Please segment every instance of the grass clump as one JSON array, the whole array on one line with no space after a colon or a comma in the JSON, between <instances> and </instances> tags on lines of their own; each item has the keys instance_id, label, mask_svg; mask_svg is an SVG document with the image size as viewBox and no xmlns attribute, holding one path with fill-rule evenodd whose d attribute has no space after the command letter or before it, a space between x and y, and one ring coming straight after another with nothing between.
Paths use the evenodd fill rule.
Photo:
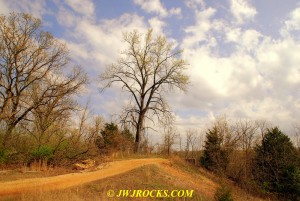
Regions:
<instances>
[{"instance_id":1,"label":"grass clump","mask_svg":"<svg viewBox=\"0 0 300 201\"><path fill-rule=\"evenodd\" d=\"M215 200L218 201L233 201L232 194L231 196L231 192L226 186L222 185L224 186L219 187L216 192L215 195Z\"/></svg>"}]
</instances>

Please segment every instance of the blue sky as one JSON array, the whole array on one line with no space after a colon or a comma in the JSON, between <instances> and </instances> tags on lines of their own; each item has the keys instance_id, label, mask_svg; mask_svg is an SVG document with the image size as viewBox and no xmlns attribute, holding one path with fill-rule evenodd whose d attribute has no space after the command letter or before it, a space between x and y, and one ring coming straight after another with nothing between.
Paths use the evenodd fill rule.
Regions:
<instances>
[{"instance_id":1,"label":"blue sky","mask_svg":"<svg viewBox=\"0 0 300 201\"><path fill-rule=\"evenodd\" d=\"M155 34L165 34L170 41L175 42L178 48L184 49L183 57L189 64L187 72L192 80L187 94L176 91L168 94L169 104L176 114L176 124L179 130L206 126L219 115L226 114L229 119L264 119L273 123L288 132L292 130L293 125L300 123L300 5L297 0L282 1L278 0L128 0L0 0L0 13L7 14L12 11L21 12L27 12L42 19L44 25L44 29L50 31L56 37L67 44L70 50L73 63L81 66L90 75L90 85L85 88L81 102L90 96L92 112L103 116L109 121L118 113L127 101L126 94L122 93L118 87L114 87L100 94L97 87L97 77L107 66L118 58L119 52L125 48L122 42L122 32L131 31L137 29L143 32L150 28L154 29Z\"/></svg>"}]
</instances>

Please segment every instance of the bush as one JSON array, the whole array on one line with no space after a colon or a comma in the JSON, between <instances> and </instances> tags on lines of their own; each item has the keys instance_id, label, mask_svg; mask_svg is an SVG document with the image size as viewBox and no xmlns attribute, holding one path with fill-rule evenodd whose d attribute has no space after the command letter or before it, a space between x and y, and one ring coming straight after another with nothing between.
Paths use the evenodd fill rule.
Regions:
<instances>
[{"instance_id":1,"label":"bush","mask_svg":"<svg viewBox=\"0 0 300 201\"><path fill-rule=\"evenodd\" d=\"M0 148L0 165L6 164L11 162L15 160L14 159L12 156L16 155L16 151L13 148L9 147L11 148L3 149L1 150Z\"/></svg>"},{"instance_id":2,"label":"bush","mask_svg":"<svg viewBox=\"0 0 300 201\"><path fill-rule=\"evenodd\" d=\"M31 154L34 159L48 159L52 157L53 155L53 149L51 147L44 145L46 146L42 146L38 149L32 152Z\"/></svg>"},{"instance_id":3,"label":"bush","mask_svg":"<svg viewBox=\"0 0 300 201\"><path fill-rule=\"evenodd\" d=\"M231 191L226 187L224 186L222 186L218 188L215 194L215 200L218 201L233 201L232 194L231 196Z\"/></svg>"},{"instance_id":4,"label":"bush","mask_svg":"<svg viewBox=\"0 0 300 201\"><path fill-rule=\"evenodd\" d=\"M0 150L0 165L6 162L7 159L5 155L4 151Z\"/></svg>"}]
</instances>

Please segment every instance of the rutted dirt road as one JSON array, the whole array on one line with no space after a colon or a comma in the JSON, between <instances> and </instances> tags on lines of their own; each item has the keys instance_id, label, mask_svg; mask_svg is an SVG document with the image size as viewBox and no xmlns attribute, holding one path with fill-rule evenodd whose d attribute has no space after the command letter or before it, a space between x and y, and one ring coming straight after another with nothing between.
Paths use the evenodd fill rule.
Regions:
<instances>
[{"instance_id":1,"label":"rutted dirt road","mask_svg":"<svg viewBox=\"0 0 300 201\"><path fill-rule=\"evenodd\" d=\"M189 184L193 185L194 189L200 190L200 191L208 196L212 196L217 186L214 182L205 178L200 182L194 181L195 179L190 175L179 170L175 168L170 165L170 161L166 159L156 158L151 158L147 159L136 159L120 161L111 162L107 164L104 168L91 172L79 173L75 173L56 176L52 177L42 178L26 179L14 181L6 182L0 182L0 196L24 193L27 192L42 191L46 191L66 188L102 179L124 173L137 168L141 167L145 165L155 164L162 168L166 172L171 175L176 177L184 181L189 181Z\"/></svg>"}]
</instances>

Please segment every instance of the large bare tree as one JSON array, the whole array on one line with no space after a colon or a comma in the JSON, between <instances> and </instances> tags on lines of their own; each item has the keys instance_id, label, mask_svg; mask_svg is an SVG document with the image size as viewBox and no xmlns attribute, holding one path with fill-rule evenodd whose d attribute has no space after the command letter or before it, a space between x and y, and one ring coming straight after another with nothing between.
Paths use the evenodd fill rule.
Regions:
<instances>
[{"instance_id":1,"label":"large bare tree","mask_svg":"<svg viewBox=\"0 0 300 201\"><path fill-rule=\"evenodd\" d=\"M41 21L28 14L22 14L12 13L7 16L1 15L0 18L0 122L4 122L6 129L5 133L2 139L2 146L7 147L12 137L12 131L20 121L26 119L33 110L37 111L37 109L63 97L76 93L80 87L86 82L86 77L79 69L75 70L69 75L66 75L62 72L69 62L68 50L65 45L55 38L49 33L41 30ZM37 86L38 88L33 98L32 93Z\"/></svg>"},{"instance_id":2,"label":"large bare tree","mask_svg":"<svg viewBox=\"0 0 300 201\"><path fill-rule=\"evenodd\" d=\"M104 73L100 76L101 80L104 84L103 88L111 86L114 83L120 83L123 90L129 92L131 101L125 109L124 122L128 121L133 125L136 130L135 139L135 151L138 152L141 139L141 134L144 127L146 119L153 120L153 116L160 118L166 114L170 114L167 102L164 96L164 91L179 87L180 90L186 90L189 78L184 72L186 68L187 64L181 57L182 51L174 49L174 44L167 41L166 37L162 36L154 36L152 29L145 34L141 34L137 31L128 32L123 34L124 40L128 48L122 52L122 56L114 63L109 66Z\"/></svg>"}]
</instances>

